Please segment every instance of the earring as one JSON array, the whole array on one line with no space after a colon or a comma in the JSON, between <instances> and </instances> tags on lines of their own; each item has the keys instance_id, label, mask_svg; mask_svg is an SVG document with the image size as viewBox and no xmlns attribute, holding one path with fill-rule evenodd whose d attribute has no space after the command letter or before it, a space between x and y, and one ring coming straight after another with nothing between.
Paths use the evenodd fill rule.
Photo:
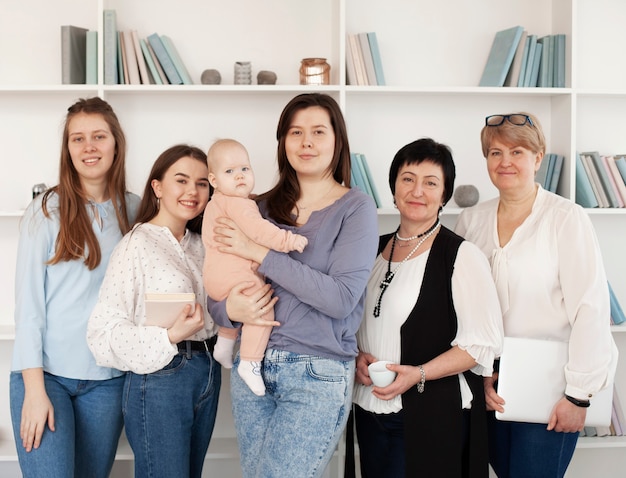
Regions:
<instances>
[{"instance_id":1,"label":"earring","mask_svg":"<svg viewBox=\"0 0 626 478\"><path fill-rule=\"evenodd\" d=\"M160 199L158 196L156 199L157 210L160 210Z\"/></svg>"},{"instance_id":2,"label":"earring","mask_svg":"<svg viewBox=\"0 0 626 478\"><path fill-rule=\"evenodd\" d=\"M438 216L442 216L441 215L443 211L443 206L442 204L439 208L438 212Z\"/></svg>"}]
</instances>

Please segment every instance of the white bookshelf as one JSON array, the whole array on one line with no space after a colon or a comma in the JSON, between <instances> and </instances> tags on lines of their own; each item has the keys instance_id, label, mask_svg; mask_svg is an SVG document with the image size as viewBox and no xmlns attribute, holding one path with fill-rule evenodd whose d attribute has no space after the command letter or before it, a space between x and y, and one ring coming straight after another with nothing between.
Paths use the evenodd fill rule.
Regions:
<instances>
[{"instance_id":1,"label":"white bookshelf","mask_svg":"<svg viewBox=\"0 0 626 478\"><path fill-rule=\"evenodd\" d=\"M205 150L216 137L233 136L248 147L257 176L257 193L268 189L275 179L275 129L281 109L296 93L321 90L336 98L345 113L352 150L366 155L384 205L379 211L380 231L393 229L398 219L387 184L387 170L393 156L402 145L426 135L451 146L457 166L457 184L476 184L482 200L496 196L496 189L489 183L478 135L487 114L529 110L539 117L547 134L548 151L566 156L558 192L569 199L575 196L575 151L597 150L602 154L626 153L626 37L622 34L626 4L618 0L501 0L431 2L424 0L320 0L314 3L289 0L190 0L182 3L169 0L4 0L0 24L0 136L5 174L0 194L0 372L8 374L12 341L13 281L18 224L34 183L56 184L62 120L67 107L78 98L99 95L114 105L128 139L128 178L130 190L140 194L151 164L162 150L177 142L189 142ZM101 31L103 9L116 9L119 30L137 29L141 38L155 32L170 35L196 84L183 86L133 85L104 85L102 79L102 41L99 47L99 83L95 85L61 85L60 25L70 24ZM495 32L514 25L519 25L539 36L560 32L567 35L566 88L479 88L478 84ZM622 252L626 228L625 209L589 210L604 256L607 275L621 303L626 306L626 255ZM345 34L376 30L387 86L357 86L345 85ZM567 477L582 477L608 462L610 471L626 468L626 438L606 437L581 440ZM238 470L226 380L215 437L228 459L209 451L208 459L225 467L223 476L237 476ZM11 444L7 382L0 383L0 475L12 476L16 459ZM314 56L326 58L331 66L330 85L315 87L298 85L300 59ZM273 70L279 79L276 85L233 85L233 66L236 61L251 61L254 84L258 70ZM626 329L612 328L621 353L616 381L621 396L626 398ZM199 85L202 70L218 68L223 80L221 85ZM340 446L328 476L341 476L342 450ZM452 226L459 211L453 202L446 207L444 222ZM116 465L115 477L129 476L129 468ZM122 446L120 462L129 461Z\"/></svg>"}]
</instances>

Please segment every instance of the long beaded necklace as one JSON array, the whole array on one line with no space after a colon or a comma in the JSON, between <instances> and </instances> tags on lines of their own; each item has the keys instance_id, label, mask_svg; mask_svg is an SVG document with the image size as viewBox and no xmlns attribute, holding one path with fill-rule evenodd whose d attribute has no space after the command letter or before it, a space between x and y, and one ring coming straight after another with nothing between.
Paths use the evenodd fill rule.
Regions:
<instances>
[{"instance_id":1,"label":"long beaded necklace","mask_svg":"<svg viewBox=\"0 0 626 478\"><path fill-rule=\"evenodd\" d=\"M379 318L382 298L384 293L391 283L399 268L412 257L412 256L419 248L437 229L440 225L439 217L435 224L425 232L411 238L414 239L421 237L421 239L411 251L398 265L392 272L391 267L394 251L396 244L396 240L399 239L398 235L399 227L394 235L389 258L387 270L385 277L380 284L380 290L377 299L373 314L375 316ZM403 238L399 240L407 240Z\"/></svg>"}]
</instances>

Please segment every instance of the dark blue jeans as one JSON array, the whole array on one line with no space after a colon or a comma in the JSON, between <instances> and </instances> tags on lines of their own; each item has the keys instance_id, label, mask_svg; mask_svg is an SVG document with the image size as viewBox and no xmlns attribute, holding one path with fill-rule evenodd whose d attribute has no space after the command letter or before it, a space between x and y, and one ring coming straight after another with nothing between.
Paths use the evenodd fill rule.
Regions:
<instances>
[{"instance_id":1,"label":"dark blue jeans","mask_svg":"<svg viewBox=\"0 0 626 478\"><path fill-rule=\"evenodd\" d=\"M489 446L490 464L499 478L559 478L563 477L574 453L579 433L564 433L546 430L547 424L539 424L501 421L497 420L492 412L488 416L489 434Z\"/></svg>"},{"instance_id":2,"label":"dark blue jeans","mask_svg":"<svg viewBox=\"0 0 626 478\"><path fill-rule=\"evenodd\" d=\"M390 414L376 414L365 410L355 404L354 416L360 459L361 473L363 478L405 478L405 457L403 432L404 424L402 412Z\"/></svg>"}]
</instances>

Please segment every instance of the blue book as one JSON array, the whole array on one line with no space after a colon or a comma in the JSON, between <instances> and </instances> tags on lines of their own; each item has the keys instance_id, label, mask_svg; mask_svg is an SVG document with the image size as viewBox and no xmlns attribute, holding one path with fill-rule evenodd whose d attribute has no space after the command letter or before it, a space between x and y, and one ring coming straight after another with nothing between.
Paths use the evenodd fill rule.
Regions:
<instances>
[{"instance_id":1,"label":"blue book","mask_svg":"<svg viewBox=\"0 0 626 478\"><path fill-rule=\"evenodd\" d=\"M359 153L355 153L355 169L357 169L359 173L358 173L361 179L363 184L364 190L370 197L374 198L371 187L371 185L362 161L362 155Z\"/></svg>"},{"instance_id":2,"label":"blue book","mask_svg":"<svg viewBox=\"0 0 626 478\"><path fill-rule=\"evenodd\" d=\"M181 85L183 82L177 70L164 45L161 38L156 32L146 37L170 83L174 85Z\"/></svg>"},{"instance_id":3,"label":"blue book","mask_svg":"<svg viewBox=\"0 0 626 478\"><path fill-rule=\"evenodd\" d=\"M558 185L561 174L563 162L564 162L564 158L562 155L554 154L554 165L552 173L549 184L548 184L550 192L557 193Z\"/></svg>"},{"instance_id":4,"label":"blue book","mask_svg":"<svg viewBox=\"0 0 626 478\"><path fill-rule=\"evenodd\" d=\"M556 41L555 54L555 69L554 67L555 74L554 79L553 86L562 88L565 87L566 71L566 34L556 34L555 37Z\"/></svg>"},{"instance_id":5,"label":"blue book","mask_svg":"<svg viewBox=\"0 0 626 478\"><path fill-rule=\"evenodd\" d=\"M367 190L365 186L365 181L361 174L356 153L350 153L351 161L351 177L354 179L351 179L351 185L353 184L367 194Z\"/></svg>"},{"instance_id":6,"label":"blue book","mask_svg":"<svg viewBox=\"0 0 626 478\"><path fill-rule=\"evenodd\" d=\"M626 321L626 317L616 296L611 286L610 282L608 283L610 299L611 320L613 324L618 325L623 323Z\"/></svg>"},{"instance_id":7,"label":"blue book","mask_svg":"<svg viewBox=\"0 0 626 478\"><path fill-rule=\"evenodd\" d=\"M524 81L527 69L527 65L528 59L531 40L531 35L528 35L526 38L521 62L519 78L516 86L520 87L524 87Z\"/></svg>"},{"instance_id":8,"label":"blue book","mask_svg":"<svg viewBox=\"0 0 626 478\"><path fill-rule=\"evenodd\" d=\"M368 32L367 35L369 42L371 53L372 58L376 75L377 85L382 86L386 85L384 75L377 37L375 32Z\"/></svg>"},{"instance_id":9,"label":"blue book","mask_svg":"<svg viewBox=\"0 0 626 478\"><path fill-rule=\"evenodd\" d=\"M535 174L535 182L539 183L545 190L545 186L547 179L551 160L551 156L548 152L543 158L539 168Z\"/></svg>"},{"instance_id":10,"label":"blue book","mask_svg":"<svg viewBox=\"0 0 626 478\"><path fill-rule=\"evenodd\" d=\"M607 197L609 203L609 207L615 208L619 208L619 203L616 198L615 193L609 178L608 173L598 152L596 150L591 152L584 152L581 154L588 155L591 159L591 161L599 177L601 186Z\"/></svg>"},{"instance_id":11,"label":"blue book","mask_svg":"<svg viewBox=\"0 0 626 478\"><path fill-rule=\"evenodd\" d=\"M575 202L585 208L593 208L600 207L596 199L589 177L588 177L581 159L580 154L576 154L576 181Z\"/></svg>"},{"instance_id":12,"label":"blue book","mask_svg":"<svg viewBox=\"0 0 626 478\"><path fill-rule=\"evenodd\" d=\"M157 68L151 55L149 50L148 45L145 39L139 39L141 50L149 70L152 78L155 84L163 84Z\"/></svg>"},{"instance_id":13,"label":"blue book","mask_svg":"<svg viewBox=\"0 0 626 478\"><path fill-rule=\"evenodd\" d=\"M533 64L529 83L528 87L537 87L538 85L539 69L541 60L543 53L543 46L541 43L537 42L535 49L533 60Z\"/></svg>"},{"instance_id":14,"label":"blue book","mask_svg":"<svg viewBox=\"0 0 626 478\"><path fill-rule=\"evenodd\" d=\"M620 155L614 155L615 162L617 166L621 176L625 183L626 183L626 155L618 154Z\"/></svg>"},{"instance_id":15,"label":"blue book","mask_svg":"<svg viewBox=\"0 0 626 478\"><path fill-rule=\"evenodd\" d=\"M382 203L376 187L374 179L372 175L365 156L364 154L358 154L357 156L361 161L366 178L368 181L370 186L371 194L375 201L377 207L380 208L382 207Z\"/></svg>"},{"instance_id":16,"label":"blue book","mask_svg":"<svg viewBox=\"0 0 626 478\"><path fill-rule=\"evenodd\" d=\"M511 66L515 53L523 32L523 27L516 26L511 28L497 32L494 39L479 85L479 86L496 87L503 87L508 72Z\"/></svg>"},{"instance_id":17,"label":"blue book","mask_svg":"<svg viewBox=\"0 0 626 478\"><path fill-rule=\"evenodd\" d=\"M528 55L526 63L526 67L523 85L520 86L528 87L531 86L531 78L535 55L537 44L537 35L529 35L528 37L530 40L529 44Z\"/></svg>"},{"instance_id":18,"label":"blue book","mask_svg":"<svg viewBox=\"0 0 626 478\"><path fill-rule=\"evenodd\" d=\"M168 36L162 35L161 38L163 44L179 75L182 81L182 83L187 85L194 84L189 73L176 49L172 40Z\"/></svg>"},{"instance_id":19,"label":"blue book","mask_svg":"<svg viewBox=\"0 0 626 478\"><path fill-rule=\"evenodd\" d=\"M538 78L536 86L539 87L548 87L552 86L550 80L549 81L550 75L551 65L550 48L551 38L550 34L538 39L538 44L542 44L542 52L541 59L539 67Z\"/></svg>"},{"instance_id":20,"label":"blue book","mask_svg":"<svg viewBox=\"0 0 626 478\"><path fill-rule=\"evenodd\" d=\"M118 84L118 79L117 59L118 41L116 19L116 11L114 10L108 9L103 11L103 57L104 79L104 84Z\"/></svg>"}]
</instances>

